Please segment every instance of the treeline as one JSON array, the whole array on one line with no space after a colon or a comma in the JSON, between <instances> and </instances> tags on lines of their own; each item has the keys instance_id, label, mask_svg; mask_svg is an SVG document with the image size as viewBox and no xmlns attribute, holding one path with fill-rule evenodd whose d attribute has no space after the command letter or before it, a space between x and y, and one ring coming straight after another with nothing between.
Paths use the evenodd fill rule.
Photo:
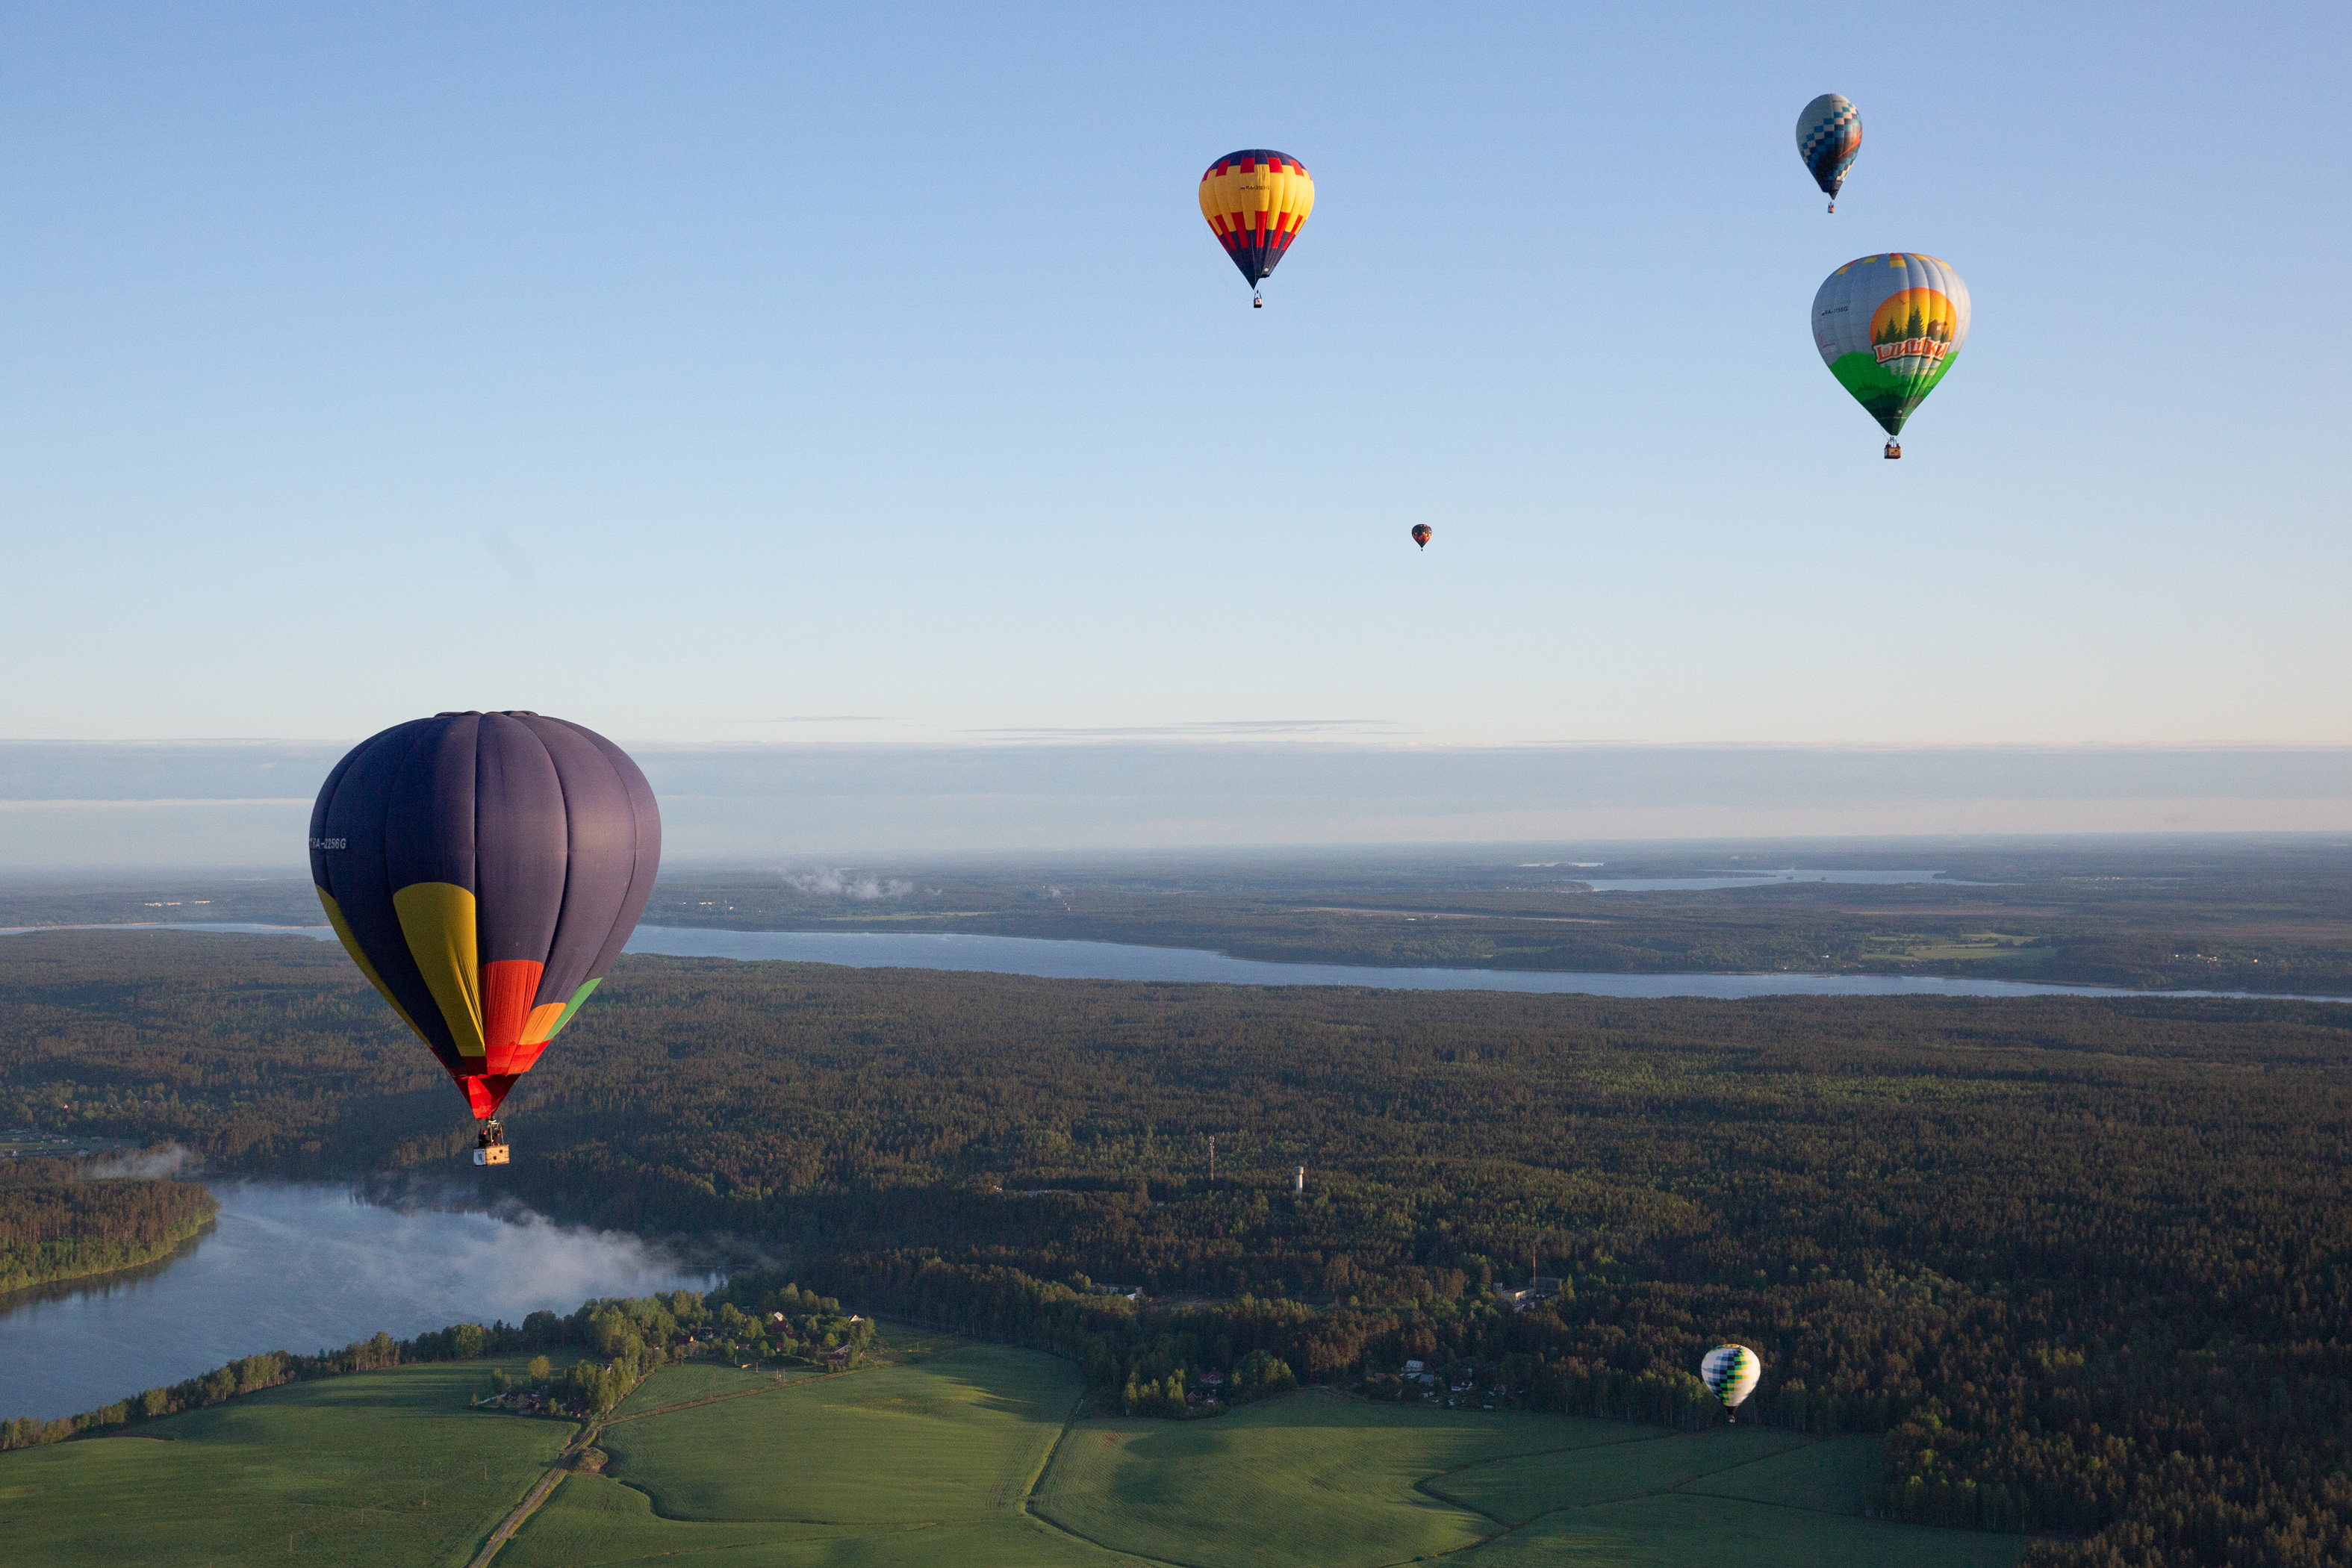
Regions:
<instances>
[{"instance_id":1,"label":"treeline","mask_svg":"<svg viewBox=\"0 0 2352 1568\"><path fill-rule=\"evenodd\" d=\"M922 1321L1061 1349L1107 1392L1191 1395L1260 1351L1303 1381L1361 1384L1418 1360L1479 1394L1544 1408L1688 1422L1705 1417L1687 1382L1707 1347L1738 1339L1766 1359L1755 1418L1816 1430L1888 1434L1879 1511L1913 1520L2087 1537L2035 1552L2051 1562L2266 1564L2352 1559L2352 1011L2282 1002L1782 998L1744 1003L1045 982L1017 978L630 958L509 1103L516 1160L494 1186L566 1217L624 1228L755 1237L829 1295ZM56 934L0 951L0 1089L44 1121L141 1139L171 1135L236 1168L296 1173L459 1161L467 1127L456 1097L334 951L255 940ZM1558 1295L1522 1312L1504 1296L1538 1274L1563 1281ZM1097 1280L1193 1304L1147 1310L1090 1290Z\"/></svg>"},{"instance_id":2,"label":"treeline","mask_svg":"<svg viewBox=\"0 0 2352 1568\"><path fill-rule=\"evenodd\" d=\"M166 1256L204 1229L217 1212L218 1203L201 1186L189 1183L127 1178L87 1179L83 1164L65 1159L0 1160L0 1294L54 1280L83 1277L143 1264Z\"/></svg>"},{"instance_id":3,"label":"treeline","mask_svg":"<svg viewBox=\"0 0 2352 1568\"><path fill-rule=\"evenodd\" d=\"M525 1379L545 1392L544 1410L583 1417L610 1412L654 1369L700 1349L723 1355L767 1340L766 1324L774 1322L777 1337L792 1323L811 1346L866 1348L872 1332L870 1319L853 1324L841 1315L840 1302L770 1279L738 1283L709 1296L685 1289L637 1299L593 1298L570 1315L533 1311L519 1325L462 1323L397 1341L384 1331L336 1351L304 1356L281 1350L242 1358L213 1372L71 1416L47 1420L24 1416L0 1422L0 1450L55 1443L164 1418L279 1385L417 1363L516 1356L529 1352L572 1351L574 1357L560 1371L544 1354L534 1358ZM490 1380L492 1393L506 1394L516 1382L502 1373Z\"/></svg>"},{"instance_id":4,"label":"treeline","mask_svg":"<svg viewBox=\"0 0 2352 1568\"><path fill-rule=\"evenodd\" d=\"M487 1354L513 1354L541 1345L570 1342L563 1321L551 1312L533 1313L526 1326L462 1324L401 1341L383 1332L337 1350L307 1356L281 1351L254 1354L171 1386L152 1388L140 1394L72 1416L49 1419L17 1417L0 1423L0 1450L54 1443L219 1405L238 1396L285 1384L425 1362L463 1360Z\"/></svg>"}]
</instances>

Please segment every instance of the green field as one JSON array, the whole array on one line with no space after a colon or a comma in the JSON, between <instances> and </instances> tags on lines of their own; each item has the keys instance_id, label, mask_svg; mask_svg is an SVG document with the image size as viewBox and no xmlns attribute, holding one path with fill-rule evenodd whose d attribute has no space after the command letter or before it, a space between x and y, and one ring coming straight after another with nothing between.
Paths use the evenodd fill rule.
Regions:
<instances>
[{"instance_id":1,"label":"green field","mask_svg":"<svg viewBox=\"0 0 2352 1568\"><path fill-rule=\"evenodd\" d=\"M1370 1405L1310 1391L1202 1423L1088 1422L1076 1426L1040 1487L1034 1510L1097 1542L1200 1568L1363 1568L1459 1552L1466 1563L1570 1563L1619 1565L1912 1563L1989 1568L2015 1562L2021 1538L1930 1531L1858 1519L1853 1511L1876 1465L1876 1438L1811 1442L1797 1435L1750 1428L1695 1433L1537 1415L1444 1412Z\"/></svg>"},{"instance_id":2,"label":"green field","mask_svg":"<svg viewBox=\"0 0 2352 1568\"><path fill-rule=\"evenodd\" d=\"M1371 1404L1311 1390L1196 1424L1139 1420L1088 1421L1074 1428L1040 1489L1035 1511L1074 1531L1107 1544L1212 1568L1282 1564L1374 1564L1404 1561L1469 1547L1498 1528L1492 1520L1432 1494L1426 1483L1444 1473L1550 1449L1547 1465L1560 1466L1562 1448L1603 1450L1645 1434L1646 1428L1531 1414L1454 1412Z\"/></svg>"},{"instance_id":3,"label":"green field","mask_svg":"<svg viewBox=\"0 0 2352 1568\"><path fill-rule=\"evenodd\" d=\"M1654 1428L1591 1422L1619 1436L1609 1447L1580 1447L1571 1458L1549 1452L1484 1463L1433 1479L1427 1489L1493 1519L1516 1523L1566 1508L1585 1508L1685 1485L1807 1445L1801 1435L1754 1427L1727 1427L1698 1434L1671 1433Z\"/></svg>"},{"instance_id":4,"label":"green field","mask_svg":"<svg viewBox=\"0 0 2352 1568\"><path fill-rule=\"evenodd\" d=\"M724 1563L1112 1563L1119 1560L1028 1518L1023 1504L1076 1403L1082 1381L1067 1363L1036 1353L968 1343L918 1363L850 1373L607 1426L598 1443L612 1458L605 1477L569 1477L498 1558L499 1568L646 1563L677 1555L724 1552ZM698 1369L666 1369L653 1374L632 1400L674 1404L665 1385Z\"/></svg>"},{"instance_id":5,"label":"green field","mask_svg":"<svg viewBox=\"0 0 2352 1568\"><path fill-rule=\"evenodd\" d=\"M2017 1562L2024 1538L1937 1530L1843 1515L1804 1512L1696 1494L1687 1489L1545 1516L1464 1558L1465 1568L1642 1568L1665 1564L1735 1565L1738 1568L1995 1568Z\"/></svg>"},{"instance_id":6,"label":"green field","mask_svg":"<svg viewBox=\"0 0 2352 1568\"><path fill-rule=\"evenodd\" d=\"M699 1363L656 1370L596 1436L606 1472L567 1474L496 1558L497 1568L574 1568L707 1560L728 1568L853 1568L900 1564L1103 1568L1148 1563L1199 1568L1369 1568L1453 1552L1473 1564L1569 1563L1632 1568L1735 1561L1750 1567L1899 1563L1934 1568L1992 1568L2015 1563L2022 1540L1864 1521L1853 1510L1879 1462L1876 1438L1816 1440L1753 1426L1695 1433L1545 1415L1399 1407L1310 1389L1200 1422L1074 1416L1081 1381L1068 1363L1032 1352L949 1342L920 1361L828 1377L778 1378ZM571 1426L467 1409L488 1365L426 1365L291 1386L151 1425L137 1437L100 1438L0 1455L0 1536L10 1560L47 1564L464 1564L560 1457Z\"/></svg>"},{"instance_id":7,"label":"green field","mask_svg":"<svg viewBox=\"0 0 2352 1568\"><path fill-rule=\"evenodd\" d=\"M1066 1421L1080 1385L1066 1364L1025 1352L967 1345L922 1363L679 1410L608 1428L600 1443L613 1457L605 1476L569 1478L499 1558L500 1568L638 1563L715 1554L726 1564L1181 1564L1192 1568L1365 1568L1456 1552L1471 1562L1602 1563L1633 1568L1736 1559L1762 1565L1916 1563L1937 1568L1997 1568L2021 1554L2021 1538L1923 1530L1853 1517L1878 1460L1876 1438L1813 1439L1755 1427L1690 1433L1551 1415L1393 1407L1311 1390L1198 1423L1100 1417ZM694 1368L657 1372L635 1397L651 1408L676 1403Z\"/></svg>"},{"instance_id":8,"label":"green field","mask_svg":"<svg viewBox=\"0 0 2352 1568\"><path fill-rule=\"evenodd\" d=\"M574 1428L569 1424L467 1409L492 1364L520 1371L519 1361L424 1365L281 1387L140 1427L142 1436L89 1439L0 1454L0 1552L13 1563L142 1565L146 1568L275 1562L368 1568L467 1563L481 1539L555 1459Z\"/></svg>"},{"instance_id":9,"label":"green field","mask_svg":"<svg viewBox=\"0 0 2352 1568\"><path fill-rule=\"evenodd\" d=\"M2048 966L2055 957L2058 949L2046 942L2037 945L2035 938L1979 931L1935 937L1914 934L1881 934L1867 938L1862 955L1865 961L1908 964L1953 965L1968 963L1995 963L2016 967Z\"/></svg>"},{"instance_id":10,"label":"green field","mask_svg":"<svg viewBox=\"0 0 2352 1568\"><path fill-rule=\"evenodd\" d=\"M647 1420L608 1426L597 1441L614 1458L613 1473L652 1498L656 1512L669 1518L807 1520L861 1525L985 1516L1016 1507L1076 1401L1082 1381L1068 1363L1029 1352L977 1345L916 1365L819 1379L768 1395L691 1407Z\"/></svg>"},{"instance_id":11,"label":"green field","mask_svg":"<svg viewBox=\"0 0 2352 1568\"><path fill-rule=\"evenodd\" d=\"M666 1367L659 1377L647 1379L616 1408L611 1419L615 1422L632 1420L657 1409L698 1400L720 1397L773 1389L786 1383L820 1375L812 1369L768 1367L758 1371L744 1370L724 1363L695 1362Z\"/></svg>"}]
</instances>

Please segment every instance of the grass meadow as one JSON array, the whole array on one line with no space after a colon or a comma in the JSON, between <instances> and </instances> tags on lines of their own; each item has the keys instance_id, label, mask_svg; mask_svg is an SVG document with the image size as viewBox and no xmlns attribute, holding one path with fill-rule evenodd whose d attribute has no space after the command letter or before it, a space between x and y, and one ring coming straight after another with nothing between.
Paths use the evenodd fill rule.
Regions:
<instances>
[{"instance_id":1,"label":"grass meadow","mask_svg":"<svg viewBox=\"0 0 2352 1568\"><path fill-rule=\"evenodd\" d=\"M1455 1552L1468 1568L1547 1564L1643 1568L1731 1561L1754 1568L1900 1563L1920 1568L2008 1568L2023 1540L1865 1521L1853 1511L1879 1459L1874 1437L1815 1440L1751 1426L1695 1433L1550 1415L1376 1405L1312 1389L1193 1423L1073 1415L1081 1386L1074 1368L1043 1354L968 1342L932 1342L920 1359L835 1376L790 1379L695 1363L656 1371L598 1435L606 1472L568 1474L499 1554L495 1568L578 1568L708 1561L732 1568L1370 1568ZM0 1556L44 1565L463 1564L559 1456L571 1426L467 1408L487 1364L424 1365L281 1388L142 1428L150 1436L91 1439L0 1455Z\"/></svg>"},{"instance_id":2,"label":"grass meadow","mask_svg":"<svg viewBox=\"0 0 2352 1568\"><path fill-rule=\"evenodd\" d=\"M917 1363L820 1379L607 1426L597 1443L610 1457L606 1475L569 1477L499 1557L499 1568L572 1568L723 1552L727 1564L1109 1564L1119 1559L1030 1519L1023 1504L1076 1405L1082 1381L1067 1363L1033 1352L966 1343ZM698 1368L656 1371L635 1396L650 1408L678 1402L681 1381Z\"/></svg>"},{"instance_id":3,"label":"grass meadow","mask_svg":"<svg viewBox=\"0 0 2352 1568\"><path fill-rule=\"evenodd\" d=\"M520 1362L428 1364L280 1387L141 1427L142 1436L94 1438L0 1454L0 1558L46 1568L138 1564L150 1568L285 1562L344 1568L402 1568L468 1563L482 1538L556 1458L575 1428L569 1424L467 1409L492 1364L520 1371Z\"/></svg>"},{"instance_id":4,"label":"grass meadow","mask_svg":"<svg viewBox=\"0 0 2352 1568\"><path fill-rule=\"evenodd\" d=\"M1368 1403L1309 1390L1202 1422L1177 1423L1146 1419L1086 1421L1074 1427L1041 1486L1034 1508L1040 1516L1106 1546L1163 1556L1202 1568L1272 1568L1277 1564L1385 1564L1464 1549L1496 1531L1492 1521L1424 1490L1427 1479L1469 1466L1581 1445L1606 1448L1643 1434L1643 1428L1534 1414L1460 1412Z\"/></svg>"},{"instance_id":5,"label":"grass meadow","mask_svg":"<svg viewBox=\"0 0 2352 1568\"><path fill-rule=\"evenodd\" d=\"M771 1390L791 1382L819 1375L810 1370L796 1368L781 1370L772 1367L757 1371L744 1370L730 1364L697 1362L673 1365L640 1385L614 1410L612 1421L630 1421L653 1410L691 1401Z\"/></svg>"},{"instance_id":6,"label":"grass meadow","mask_svg":"<svg viewBox=\"0 0 2352 1568\"><path fill-rule=\"evenodd\" d=\"M1878 1461L1876 1438L1817 1440L1752 1426L1694 1433L1550 1415L1375 1405L1310 1390L1199 1423L1094 1417L1066 1422L1079 1386L1066 1365L1031 1352L965 1344L922 1362L656 1415L606 1429L607 1474L570 1478L516 1538L499 1568L644 1564L707 1555L745 1568L914 1563L1098 1568L1125 1563L1209 1568L1372 1568L1453 1552L1468 1564L1575 1563L1641 1568L1733 1559L1751 1565L1916 1563L1926 1568L2005 1568L2021 1554L2021 1539L1926 1530L1857 1518L1853 1511ZM649 1408L679 1403L689 1368L656 1373L637 1397Z\"/></svg>"},{"instance_id":7,"label":"grass meadow","mask_svg":"<svg viewBox=\"0 0 2352 1568\"><path fill-rule=\"evenodd\" d=\"M1516 1524L1563 1508L1584 1508L1689 1484L1807 1445L1801 1435L1757 1427L1728 1426L1696 1433L1595 1422L1620 1436L1605 1445L1580 1446L1571 1457L1546 1452L1466 1467L1430 1479L1426 1489L1494 1520Z\"/></svg>"}]
</instances>

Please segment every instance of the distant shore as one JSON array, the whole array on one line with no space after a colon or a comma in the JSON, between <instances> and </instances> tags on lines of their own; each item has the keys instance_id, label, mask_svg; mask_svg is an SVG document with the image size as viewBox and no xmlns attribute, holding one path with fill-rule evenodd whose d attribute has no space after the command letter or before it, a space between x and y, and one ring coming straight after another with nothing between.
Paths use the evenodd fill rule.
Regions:
<instances>
[{"instance_id":1,"label":"distant shore","mask_svg":"<svg viewBox=\"0 0 2352 1568\"><path fill-rule=\"evenodd\" d=\"M45 1169L66 1162L24 1161L0 1165L0 1295L139 1268L166 1258L213 1224L220 1205L211 1193L197 1184L172 1180L68 1176Z\"/></svg>"}]
</instances>

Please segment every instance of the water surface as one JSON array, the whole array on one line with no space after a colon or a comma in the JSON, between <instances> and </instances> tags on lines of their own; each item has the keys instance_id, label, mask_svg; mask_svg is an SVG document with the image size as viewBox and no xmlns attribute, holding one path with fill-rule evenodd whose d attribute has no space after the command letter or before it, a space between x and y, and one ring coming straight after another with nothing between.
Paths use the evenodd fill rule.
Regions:
<instances>
[{"instance_id":1,"label":"water surface","mask_svg":"<svg viewBox=\"0 0 2352 1568\"><path fill-rule=\"evenodd\" d=\"M2126 988L1940 975L1825 974L1797 972L1634 973L1420 967L1384 967L1246 960L1212 952L1096 942L949 933L740 931L672 926L639 926L625 946L631 953L1009 973L1047 978L1569 994L1629 998L1695 997L1737 999L1774 995L2203 997L2341 1002L2352 997L2200 990L2148 991ZM167 929L221 932L300 935L333 942L331 928L186 922ZM147 929L121 926L37 929Z\"/></svg>"},{"instance_id":2,"label":"water surface","mask_svg":"<svg viewBox=\"0 0 2352 1568\"><path fill-rule=\"evenodd\" d=\"M2122 989L1957 977L1801 973L1632 973L1367 966L1247 960L1205 951L1075 941L938 933L742 931L691 928L640 926L625 951L667 955L1003 973L1054 978L1217 983L1264 985L1341 985L1382 988L1591 994L1630 998L1693 997L1737 998L1769 995L2138 995Z\"/></svg>"},{"instance_id":3,"label":"water surface","mask_svg":"<svg viewBox=\"0 0 2352 1568\"><path fill-rule=\"evenodd\" d=\"M560 1226L541 1217L387 1207L363 1202L340 1184L207 1183L222 1205L215 1226L172 1261L87 1282L61 1282L0 1299L0 1417L67 1415L208 1372L230 1361L263 1352L333 1350L382 1331L400 1339L457 1322L518 1321L536 1309L568 1313L592 1296L639 1296L656 1289L709 1288L709 1276L689 1272L660 1248L632 1237Z\"/></svg>"}]
</instances>

